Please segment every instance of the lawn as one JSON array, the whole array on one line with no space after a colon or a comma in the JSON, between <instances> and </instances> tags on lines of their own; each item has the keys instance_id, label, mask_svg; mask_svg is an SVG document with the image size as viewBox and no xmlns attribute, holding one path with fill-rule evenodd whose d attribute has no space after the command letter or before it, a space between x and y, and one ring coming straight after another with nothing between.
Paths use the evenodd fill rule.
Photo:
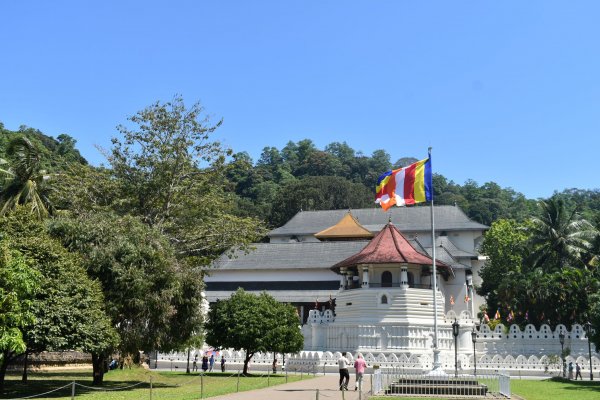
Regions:
<instances>
[{"instance_id":1,"label":"lawn","mask_svg":"<svg viewBox=\"0 0 600 400\"><path fill-rule=\"evenodd\" d=\"M30 373L28 383L21 382L19 374L7 375L4 391L0 395L0 399L23 398L53 391L53 392L35 399L71 399L72 381L77 383L76 388L76 399L89 400L109 400L150 399L150 381L152 381L152 400L168 399L173 400L200 399L201 388L205 398L234 392L238 391L238 380L237 375L216 373L208 374L201 379L198 374L186 374L182 372L162 372L150 371L140 368L130 369L111 371L105 375L105 385L100 388L91 387L91 370L61 371L34 373ZM278 374L274 376L258 375L247 377L239 377L239 391L251 390L284 383L286 379L285 375ZM308 378L307 374L303 376L290 374L287 378L289 382Z\"/></svg>"},{"instance_id":2,"label":"lawn","mask_svg":"<svg viewBox=\"0 0 600 400\"><path fill-rule=\"evenodd\" d=\"M600 399L600 381L570 381L556 378L551 380L529 380L511 379L511 393L527 400L596 400ZM428 400L425 398L412 399L405 397L398 397L382 396L380 397L373 397L369 400L393 400L397 399L406 400ZM434 400L441 400L439 397Z\"/></svg>"}]
</instances>

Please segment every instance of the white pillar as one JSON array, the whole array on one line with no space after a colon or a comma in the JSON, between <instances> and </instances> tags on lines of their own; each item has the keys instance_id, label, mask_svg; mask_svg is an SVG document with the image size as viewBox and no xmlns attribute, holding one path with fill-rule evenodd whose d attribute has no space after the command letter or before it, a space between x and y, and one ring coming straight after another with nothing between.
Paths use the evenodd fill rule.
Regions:
<instances>
[{"instance_id":1,"label":"white pillar","mask_svg":"<svg viewBox=\"0 0 600 400\"><path fill-rule=\"evenodd\" d=\"M346 282L346 268L340 268L340 275L341 273L340 282L340 290L344 290Z\"/></svg>"},{"instance_id":2,"label":"white pillar","mask_svg":"<svg viewBox=\"0 0 600 400\"><path fill-rule=\"evenodd\" d=\"M363 274L363 278L362 287L365 288L369 288L369 270L368 266L363 266L362 269Z\"/></svg>"}]
</instances>

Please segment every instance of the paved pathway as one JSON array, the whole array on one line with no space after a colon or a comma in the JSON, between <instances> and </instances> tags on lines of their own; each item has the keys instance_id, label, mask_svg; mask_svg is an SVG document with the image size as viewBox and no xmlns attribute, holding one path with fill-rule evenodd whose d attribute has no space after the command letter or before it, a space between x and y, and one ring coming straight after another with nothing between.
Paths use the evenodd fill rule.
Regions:
<instances>
[{"instance_id":1,"label":"paved pathway","mask_svg":"<svg viewBox=\"0 0 600 400\"><path fill-rule=\"evenodd\" d=\"M363 390L362 397L359 397L358 391L353 391L354 385L354 380L352 375L349 386L351 390L342 392L337 388L339 377L336 373L318 377L257 390L248 391L213 397L210 400L313 400L317 399L317 388L319 391L319 400L352 400L367 399L366 393L370 388L370 384L369 377L365 376L363 383Z\"/></svg>"}]
</instances>

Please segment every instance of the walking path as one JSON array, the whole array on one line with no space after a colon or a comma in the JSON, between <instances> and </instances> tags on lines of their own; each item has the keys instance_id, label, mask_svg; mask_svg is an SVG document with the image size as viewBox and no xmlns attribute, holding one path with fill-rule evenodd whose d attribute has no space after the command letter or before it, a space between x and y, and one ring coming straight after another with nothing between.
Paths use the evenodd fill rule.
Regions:
<instances>
[{"instance_id":1,"label":"walking path","mask_svg":"<svg viewBox=\"0 0 600 400\"><path fill-rule=\"evenodd\" d=\"M367 399L367 393L370 389L370 382L368 377L364 377L362 398L357 391L354 391L354 379L351 378L349 385L350 391L339 391L338 384L339 377L336 373L327 375L318 377L257 390L248 391L213 397L210 400L313 400L317 399L317 388L319 395L318 400L354 400Z\"/></svg>"}]
</instances>

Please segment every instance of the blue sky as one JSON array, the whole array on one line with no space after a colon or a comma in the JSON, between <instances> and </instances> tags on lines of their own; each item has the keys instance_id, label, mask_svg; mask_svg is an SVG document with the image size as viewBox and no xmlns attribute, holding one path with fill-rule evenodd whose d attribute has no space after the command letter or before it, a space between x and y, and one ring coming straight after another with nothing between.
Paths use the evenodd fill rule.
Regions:
<instances>
[{"instance_id":1,"label":"blue sky","mask_svg":"<svg viewBox=\"0 0 600 400\"><path fill-rule=\"evenodd\" d=\"M157 100L168 101L178 92L189 104L199 100L215 120L223 118L224 124L213 136L235 151L246 151L256 160L264 146L282 147L290 140L312 139L320 149L334 141L343 141L366 154L382 148L389 152L393 161L404 156L425 158L428 145L433 147L433 170L461 184L468 179L511 187L531 198L548 197L556 190L571 188L598 189L596 160L600 150L600 2L594 1L304 1L25 1L0 2L0 121L10 130L26 124L54 137L64 132L76 138L81 153L96 166L104 161L94 145L110 148L110 138L118 134L115 127L132 114Z\"/></svg>"}]
</instances>

